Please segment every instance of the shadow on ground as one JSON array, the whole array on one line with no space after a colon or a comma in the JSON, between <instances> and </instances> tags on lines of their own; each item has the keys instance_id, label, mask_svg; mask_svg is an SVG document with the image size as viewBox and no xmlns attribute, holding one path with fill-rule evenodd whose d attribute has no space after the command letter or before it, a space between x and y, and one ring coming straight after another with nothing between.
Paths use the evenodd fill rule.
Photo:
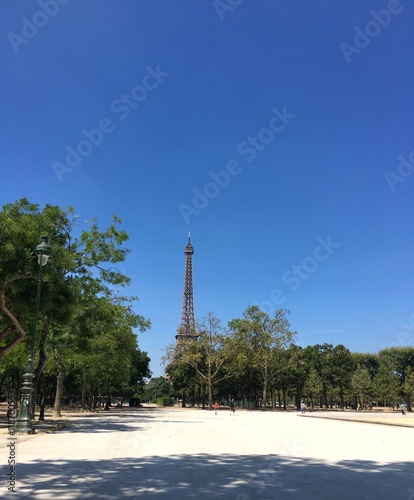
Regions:
<instances>
[{"instance_id":1,"label":"shadow on ground","mask_svg":"<svg viewBox=\"0 0 414 500\"><path fill-rule=\"evenodd\" d=\"M380 464L370 461L344 461L333 465L309 459L272 455L239 456L229 455L177 455L168 457L127 458L95 461L85 460L51 461L36 460L30 463L18 463L16 493L18 498L43 500L52 498L67 499L159 498L171 500L185 498L213 498L241 500L258 499L354 499L362 500L391 498L396 497L407 500L414 499L414 484L413 463L407 462Z\"/></svg>"},{"instance_id":2,"label":"shadow on ground","mask_svg":"<svg viewBox=\"0 0 414 500\"><path fill-rule=\"evenodd\" d=\"M112 411L107 413L103 412L96 414L84 414L77 416L72 422L68 421L68 425L59 430L59 432L82 433L86 433L90 432L97 433L103 432L107 433L112 432L128 432L135 431L140 428L139 423L150 423L155 420L158 423L184 423L189 425L194 424L201 424L200 421L180 420L176 419L172 420L159 418L162 413L156 414L155 413L133 412ZM119 420L116 420L118 416Z\"/></svg>"},{"instance_id":3,"label":"shadow on ground","mask_svg":"<svg viewBox=\"0 0 414 500\"><path fill-rule=\"evenodd\" d=\"M95 412L80 412L75 414L71 414L71 419L67 419L67 415L63 414L63 418L52 419L52 415L46 412L44 421L33 420L32 425L36 433L49 432L47 431L59 432L82 433L95 432L93 433L128 432L135 431L140 428L139 423L149 423L156 418L157 423L171 423L200 424L199 421L180 420L176 419L172 420L159 418L165 414L160 410L134 409L129 411L121 410L115 410ZM8 422L4 414L0 420L0 429L8 430Z\"/></svg>"}]
</instances>

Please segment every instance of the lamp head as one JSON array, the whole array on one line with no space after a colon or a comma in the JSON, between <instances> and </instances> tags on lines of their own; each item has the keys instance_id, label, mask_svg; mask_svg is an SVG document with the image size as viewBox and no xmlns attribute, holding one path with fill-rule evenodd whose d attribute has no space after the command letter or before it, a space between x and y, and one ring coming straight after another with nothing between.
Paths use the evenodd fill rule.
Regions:
<instances>
[{"instance_id":1,"label":"lamp head","mask_svg":"<svg viewBox=\"0 0 414 500\"><path fill-rule=\"evenodd\" d=\"M37 246L34 252L37 256L39 265L42 267L46 265L48 261L48 259L52 252L52 247L49 245L47 236L43 236L42 239L42 243L38 245Z\"/></svg>"}]
</instances>

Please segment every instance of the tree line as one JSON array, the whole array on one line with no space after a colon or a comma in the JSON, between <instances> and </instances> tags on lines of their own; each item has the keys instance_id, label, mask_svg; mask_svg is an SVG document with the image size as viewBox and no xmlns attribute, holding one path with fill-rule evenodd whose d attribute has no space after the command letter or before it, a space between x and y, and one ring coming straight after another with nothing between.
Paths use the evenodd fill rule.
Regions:
<instances>
[{"instance_id":1,"label":"tree line","mask_svg":"<svg viewBox=\"0 0 414 500\"><path fill-rule=\"evenodd\" d=\"M412 411L412 401L414 393L414 347L390 347L373 354L352 352L342 344L334 346L327 343L301 347L295 344L296 332L291 331L288 319L289 310L278 309L273 316L261 310L259 306L249 306L241 317L229 322L227 328L222 327L219 319L209 312L202 324L197 327L198 340L171 346L165 358L167 378L160 377L151 381L147 388L147 394L150 399L154 394L175 397L192 402L205 401L211 409L214 400L226 401L232 399L249 402L251 407L272 408L287 408L287 402L291 400L298 409L302 400L312 407L326 408L369 407L373 405L394 406L406 405L408 411Z\"/></svg>"},{"instance_id":2,"label":"tree line","mask_svg":"<svg viewBox=\"0 0 414 500\"><path fill-rule=\"evenodd\" d=\"M41 403L47 398L53 398L54 416L61 416L62 402L77 401L85 408L93 408L110 394L134 395L142 389L144 378L151 377L148 354L139 350L136 332L148 329L151 322L135 312L134 308L137 298L123 293L132 279L117 269L117 265L123 262L130 251L124 246L129 237L121 227L122 221L115 215L107 228L101 230L96 219L84 220L76 214L73 206L65 210L48 204L42 209L25 197L15 202L4 205L0 214L0 397L4 398L12 387L19 390L29 351L29 339L32 331L36 329L32 413L36 402ZM53 250L43 275L38 323L33 325L38 282L38 264L32 253L43 234L48 236Z\"/></svg>"},{"instance_id":3,"label":"tree line","mask_svg":"<svg viewBox=\"0 0 414 500\"><path fill-rule=\"evenodd\" d=\"M291 400L298 408L302 400L319 407L405 403L410 412L414 391L414 347L395 347L382 350L375 354L353 353L343 345L321 344L302 348L295 343L297 334L291 330L288 310L280 309L271 315L254 306L247 307L242 317L233 319L226 327L210 312L197 328L197 340L170 346L165 359L167 376L145 381L150 375L148 354L138 348L137 333L150 328L150 321L135 312L136 297L124 294L132 279L117 269L129 253L125 245L129 237L121 227L122 221L115 215L107 228L101 229L96 219L83 220L71 206L66 210L48 204L43 208L23 198L15 202L4 205L0 214L0 398L6 398L10 388L19 391L29 352L29 341L34 325L36 330L33 410L36 401L40 404L46 400L54 406L54 416L60 416L62 404L74 402L85 408L93 408L109 396L142 397L145 388L146 397L172 396L186 401L207 403L211 408L215 399L248 401L251 406L265 408L286 407ZM38 264L32 254L42 235L48 235L54 251L44 271L38 323L33 325L38 279Z\"/></svg>"}]
</instances>

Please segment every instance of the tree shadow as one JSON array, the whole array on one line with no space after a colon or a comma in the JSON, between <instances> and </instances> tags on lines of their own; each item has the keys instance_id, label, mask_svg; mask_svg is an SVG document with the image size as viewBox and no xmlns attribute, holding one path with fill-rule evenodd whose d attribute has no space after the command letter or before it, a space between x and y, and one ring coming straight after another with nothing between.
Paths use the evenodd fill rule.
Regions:
<instances>
[{"instance_id":1,"label":"tree shadow","mask_svg":"<svg viewBox=\"0 0 414 500\"><path fill-rule=\"evenodd\" d=\"M63 414L63 418L52 418L52 414L48 412L45 413L45 421L32 420L32 425L36 433L52 431L56 433L83 433L92 432L96 433L125 432L135 431L143 428L139 424L149 423L156 419L157 423L171 423L200 424L200 421L180 420L176 419L172 420L159 418L166 414L161 410L142 410L135 408L127 410L111 409L110 411L88 412L79 412L70 414L71 418L67 418L67 414ZM0 429L8 429L8 421L5 414L0 416Z\"/></svg>"},{"instance_id":2,"label":"tree shadow","mask_svg":"<svg viewBox=\"0 0 414 500\"><path fill-rule=\"evenodd\" d=\"M398 497L406 500L414 498L413 462L402 462L386 464L360 460L344 461L333 464L312 459L277 455L225 455L198 454L194 455L175 455L167 457L152 456L140 458L105 459L99 460L61 460L55 461L35 460L29 463L18 463L16 470L16 491L18 498L46 500L50 498L69 499L162 498L170 500L186 498L217 498L238 500L261 499L349 499L366 500Z\"/></svg>"},{"instance_id":3,"label":"tree shadow","mask_svg":"<svg viewBox=\"0 0 414 500\"><path fill-rule=\"evenodd\" d=\"M121 410L110 410L112 411L87 414L81 414L74 417L72 421L68 421L68 425L61 428L58 432L83 433L91 432L96 433L123 432L129 432L138 430L143 428L138 424L147 424L153 421L157 423L172 423L197 424L201 425L200 421L169 419L159 418L165 415L162 411L156 412L152 411L148 412L136 410L125 412Z\"/></svg>"}]
</instances>

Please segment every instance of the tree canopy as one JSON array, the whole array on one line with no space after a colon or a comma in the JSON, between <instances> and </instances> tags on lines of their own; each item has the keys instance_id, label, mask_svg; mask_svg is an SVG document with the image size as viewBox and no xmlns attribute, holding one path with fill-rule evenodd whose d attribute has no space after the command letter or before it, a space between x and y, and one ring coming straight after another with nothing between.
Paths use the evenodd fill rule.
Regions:
<instances>
[{"instance_id":1,"label":"tree canopy","mask_svg":"<svg viewBox=\"0 0 414 500\"><path fill-rule=\"evenodd\" d=\"M142 331L150 327L150 322L132 310L138 298L120 292L131 283L131 279L116 267L124 261L130 250L124 246L129 237L121 227L122 221L114 214L110 225L104 229L100 229L97 219L85 220L77 215L73 206L65 210L49 204L42 208L24 198L15 202L4 205L0 215L0 363L7 356L10 362L18 352L17 348L26 342L32 325L38 277L38 263L33 257L33 251L40 241L41 236L47 235L54 251L42 275L42 290L36 338L37 366L35 372L35 389L48 359L53 359L61 373L80 368L90 387L128 386L133 377L137 383L145 376L149 376L149 358L138 350L136 331Z\"/></svg>"}]
</instances>

